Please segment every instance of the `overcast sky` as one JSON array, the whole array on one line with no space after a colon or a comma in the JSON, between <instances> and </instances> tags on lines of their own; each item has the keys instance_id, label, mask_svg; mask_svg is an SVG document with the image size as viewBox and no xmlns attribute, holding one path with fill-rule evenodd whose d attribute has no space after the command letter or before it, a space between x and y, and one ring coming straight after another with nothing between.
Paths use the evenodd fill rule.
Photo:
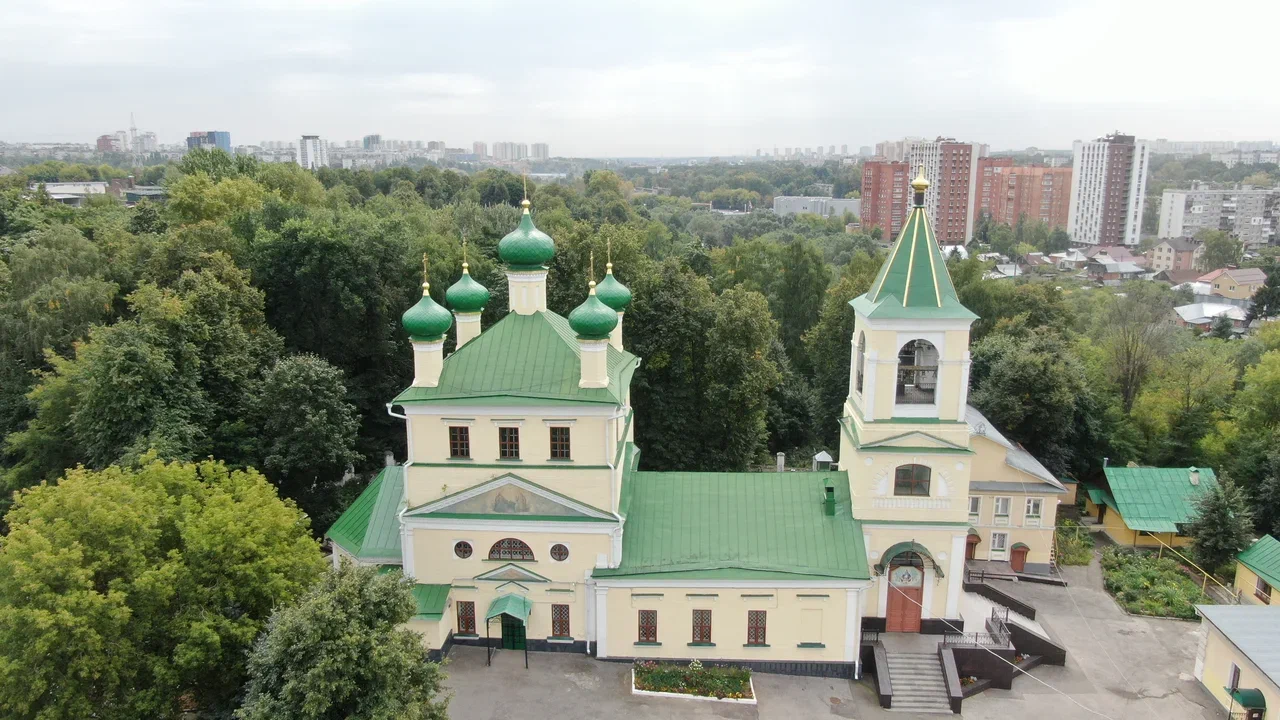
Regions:
<instances>
[{"instance_id":1,"label":"overcast sky","mask_svg":"<svg viewBox=\"0 0 1280 720\"><path fill-rule=\"evenodd\" d=\"M1003 148L1069 148L1072 141L1120 130L1146 138L1247 140L1276 138L1280 98L1273 71L1280 2L1145 0L830 2L731 0L520 2L476 0L247 0L139 2L135 0L0 0L0 140L91 142L99 134L127 128L131 110L140 129L156 131L162 143L179 142L191 129L229 130L235 145L316 133L335 142L380 132L384 138L434 140L468 148L473 140L549 142L554 156L753 154L757 147L866 145L906 135L950 135Z\"/></svg>"}]
</instances>

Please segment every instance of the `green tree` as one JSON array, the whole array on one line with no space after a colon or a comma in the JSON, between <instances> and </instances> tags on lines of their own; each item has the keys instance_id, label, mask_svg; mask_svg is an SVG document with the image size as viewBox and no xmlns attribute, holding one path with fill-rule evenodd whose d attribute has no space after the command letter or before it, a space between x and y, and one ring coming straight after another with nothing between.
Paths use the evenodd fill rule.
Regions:
<instances>
[{"instance_id":1,"label":"green tree","mask_svg":"<svg viewBox=\"0 0 1280 720\"><path fill-rule=\"evenodd\" d=\"M781 253L781 275L770 300L773 315L778 321L781 340L791 362L801 369L807 369L806 357L803 351L802 336L818 320L826 292L830 284L830 272L823 260L821 251L808 239L799 239L786 246Z\"/></svg>"},{"instance_id":2,"label":"green tree","mask_svg":"<svg viewBox=\"0 0 1280 720\"><path fill-rule=\"evenodd\" d=\"M707 345L708 379L705 396L706 402L703 422L717 442L705 448L711 467L744 470L747 464L762 459L766 448L767 434L766 419L767 395L781 380L778 369L769 357L769 349L777 334L777 323L770 315L766 298L759 293L741 288L730 288L716 300L714 321L709 329Z\"/></svg>"},{"instance_id":3,"label":"green tree","mask_svg":"<svg viewBox=\"0 0 1280 720\"><path fill-rule=\"evenodd\" d=\"M382 720L392 718L412 720L446 720L448 699L443 686L444 675L437 663L429 662L420 635L402 627L416 613L416 604L410 592L411 583L399 573L380 573L371 567L357 568L345 563L341 568L324 574L323 579L294 605L273 613L266 631L254 646L249 662L250 676L244 704L235 715L242 720Z\"/></svg>"},{"instance_id":4,"label":"green tree","mask_svg":"<svg viewBox=\"0 0 1280 720\"><path fill-rule=\"evenodd\" d=\"M1246 494L1224 472L1218 479L1218 485L1198 498L1187 532L1192 537L1194 553L1199 564L1213 572L1224 568L1233 562L1236 555L1248 546L1252 535L1252 515L1248 507Z\"/></svg>"},{"instance_id":5,"label":"green tree","mask_svg":"<svg viewBox=\"0 0 1280 720\"><path fill-rule=\"evenodd\" d=\"M341 509L332 506L336 490L346 471L359 457L354 448L359 423L355 407L347 401L342 372L316 355L295 355L280 360L266 370L259 389L253 393L252 412L256 419L255 429L262 444L261 465L273 478L287 497L294 498L311 517L325 520ZM327 522L317 522L326 528Z\"/></svg>"},{"instance_id":6,"label":"green tree","mask_svg":"<svg viewBox=\"0 0 1280 720\"><path fill-rule=\"evenodd\" d=\"M1195 237L1203 244L1203 251L1200 261L1200 267L1204 270L1212 270L1239 265L1243 251L1243 244L1225 231L1205 229L1198 232Z\"/></svg>"},{"instance_id":7,"label":"green tree","mask_svg":"<svg viewBox=\"0 0 1280 720\"><path fill-rule=\"evenodd\" d=\"M1280 315L1280 266L1273 260L1261 266L1267 273L1265 284L1254 293L1253 300L1246 317L1246 323L1251 323L1256 319L1269 319Z\"/></svg>"},{"instance_id":8,"label":"green tree","mask_svg":"<svg viewBox=\"0 0 1280 720\"><path fill-rule=\"evenodd\" d=\"M1223 315L1215 318L1212 323L1208 335L1217 339L1228 340L1234 337L1235 326L1230 317Z\"/></svg>"},{"instance_id":9,"label":"green tree","mask_svg":"<svg viewBox=\"0 0 1280 720\"><path fill-rule=\"evenodd\" d=\"M217 222L223 221L238 213L262 209L265 193L263 186L246 177L234 177L215 182L205 173L184 175L169 187L166 209L177 224L189 224L207 220Z\"/></svg>"},{"instance_id":10,"label":"green tree","mask_svg":"<svg viewBox=\"0 0 1280 720\"><path fill-rule=\"evenodd\" d=\"M1101 330L1104 346L1109 354L1111 374L1119 389L1124 413L1129 413L1138 394L1156 362L1171 350L1176 329L1170 320L1173 304L1172 298L1165 288L1140 281L1134 281L1124 285L1125 295L1111 298L1105 310Z\"/></svg>"},{"instance_id":11,"label":"green tree","mask_svg":"<svg viewBox=\"0 0 1280 720\"><path fill-rule=\"evenodd\" d=\"M246 652L274 608L295 598L318 576L324 563L304 517L255 471L232 471L214 461L191 464L148 462L136 468L113 466L102 471L72 470L55 485L44 485L21 492L6 518L11 530L0 545L0 697L0 715L45 720L100 718L177 717L181 710L214 713L229 711L246 675Z\"/></svg>"}]
</instances>

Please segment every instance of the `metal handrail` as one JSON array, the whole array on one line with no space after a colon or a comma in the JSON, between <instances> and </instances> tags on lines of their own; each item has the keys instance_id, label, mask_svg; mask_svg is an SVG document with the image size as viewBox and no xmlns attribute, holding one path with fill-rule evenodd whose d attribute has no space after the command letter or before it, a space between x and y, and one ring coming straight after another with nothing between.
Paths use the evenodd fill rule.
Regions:
<instances>
[{"instance_id":1,"label":"metal handrail","mask_svg":"<svg viewBox=\"0 0 1280 720\"><path fill-rule=\"evenodd\" d=\"M1224 584L1203 568L1152 533L1147 536L1159 543L1161 547L1158 552L1158 559L1162 558L1164 549L1167 549L1181 560L1202 573L1202 592L1207 592L1207 583L1210 579L1231 598L1233 603L1239 604L1240 600L1239 595L1235 589Z\"/></svg>"}]
</instances>

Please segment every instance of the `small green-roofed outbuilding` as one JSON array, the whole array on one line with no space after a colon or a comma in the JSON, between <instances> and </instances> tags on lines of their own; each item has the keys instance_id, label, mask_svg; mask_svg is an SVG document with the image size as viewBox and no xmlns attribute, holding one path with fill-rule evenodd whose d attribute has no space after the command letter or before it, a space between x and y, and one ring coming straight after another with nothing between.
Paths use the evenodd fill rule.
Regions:
<instances>
[{"instance_id":1,"label":"small green-roofed outbuilding","mask_svg":"<svg viewBox=\"0 0 1280 720\"><path fill-rule=\"evenodd\" d=\"M1280 587L1280 541L1270 535L1266 535L1256 541L1248 548L1238 554L1237 560L1273 587Z\"/></svg>"},{"instance_id":2,"label":"small green-roofed outbuilding","mask_svg":"<svg viewBox=\"0 0 1280 720\"><path fill-rule=\"evenodd\" d=\"M1194 515L1197 501L1218 486L1213 469L1192 467L1181 468L1121 467L1106 467L1105 472L1114 509L1122 515L1126 526L1133 530L1155 533L1176 533L1179 525L1188 523Z\"/></svg>"},{"instance_id":3,"label":"small green-roofed outbuilding","mask_svg":"<svg viewBox=\"0 0 1280 720\"><path fill-rule=\"evenodd\" d=\"M860 523L852 517L847 473L841 472L745 473L668 472L628 472L625 482L623 503L627 509L622 559L619 568L593 570L593 577L684 579L857 580L870 578ZM835 503L833 515L824 511L825 488L833 488Z\"/></svg>"}]
</instances>

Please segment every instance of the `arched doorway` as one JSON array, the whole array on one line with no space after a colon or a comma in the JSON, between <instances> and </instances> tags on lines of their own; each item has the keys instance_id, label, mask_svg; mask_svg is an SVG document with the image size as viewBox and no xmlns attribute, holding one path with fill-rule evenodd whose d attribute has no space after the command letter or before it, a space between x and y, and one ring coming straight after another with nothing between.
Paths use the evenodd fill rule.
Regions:
<instances>
[{"instance_id":1,"label":"arched doorway","mask_svg":"<svg viewBox=\"0 0 1280 720\"><path fill-rule=\"evenodd\" d=\"M1014 572L1024 572L1025 565L1027 556L1029 552L1029 547L1022 543L1016 543L1011 547L1010 566Z\"/></svg>"},{"instance_id":2,"label":"arched doorway","mask_svg":"<svg viewBox=\"0 0 1280 720\"><path fill-rule=\"evenodd\" d=\"M976 559L976 553L978 544L981 542L981 537L976 531L971 529L966 539L966 549L965 556L966 560L972 560Z\"/></svg>"},{"instance_id":3,"label":"arched doorway","mask_svg":"<svg viewBox=\"0 0 1280 720\"><path fill-rule=\"evenodd\" d=\"M921 628L923 593L923 559L918 553L909 552L898 555L891 561L888 574L889 589L886 613L886 632L919 632Z\"/></svg>"}]
</instances>

